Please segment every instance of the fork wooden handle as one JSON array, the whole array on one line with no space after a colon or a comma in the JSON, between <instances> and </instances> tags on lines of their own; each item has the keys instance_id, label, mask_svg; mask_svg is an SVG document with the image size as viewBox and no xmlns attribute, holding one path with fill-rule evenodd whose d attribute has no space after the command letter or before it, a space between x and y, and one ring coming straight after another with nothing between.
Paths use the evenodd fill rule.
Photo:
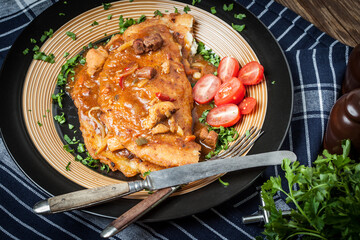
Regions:
<instances>
[{"instance_id":1,"label":"fork wooden handle","mask_svg":"<svg viewBox=\"0 0 360 240\"><path fill-rule=\"evenodd\" d=\"M104 229L100 235L101 237L106 238L110 237L114 235L128 226L132 223L137 220L146 213L159 204L162 200L166 198L179 187L170 187L168 188L161 189L148 196L148 197L137 204L129 210L112 222Z\"/></svg>"}]
</instances>

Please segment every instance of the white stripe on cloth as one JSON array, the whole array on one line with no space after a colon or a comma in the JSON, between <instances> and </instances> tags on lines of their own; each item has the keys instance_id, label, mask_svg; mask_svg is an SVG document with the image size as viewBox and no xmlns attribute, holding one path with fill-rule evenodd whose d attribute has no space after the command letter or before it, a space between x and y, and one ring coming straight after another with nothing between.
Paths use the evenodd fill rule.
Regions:
<instances>
[{"instance_id":1,"label":"white stripe on cloth","mask_svg":"<svg viewBox=\"0 0 360 240\"><path fill-rule=\"evenodd\" d=\"M140 222L136 222L136 224L144 228L149 231L154 235L164 240L168 240L169 239L160 234L155 231L155 230L148 226Z\"/></svg>"},{"instance_id":2,"label":"white stripe on cloth","mask_svg":"<svg viewBox=\"0 0 360 240\"><path fill-rule=\"evenodd\" d=\"M315 83L313 84L306 84L299 86L295 86L294 89L295 91L298 90L306 89L311 88L317 88L318 86L317 82L315 85ZM329 88L333 89L334 87L334 85L329 83L321 83L322 88ZM335 88L339 90L340 90L340 85L335 85Z\"/></svg>"},{"instance_id":3,"label":"white stripe on cloth","mask_svg":"<svg viewBox=\"0 0 360 240\"><path fill-rule=\"evenodd\" d=\"M24 13L25 8L21 8L21 10L15 14L11 16L4 17L3 19L0 19L0 23L11 19L16 17L22 14L23 13ZM32 3L28 5L28 8L31 8L36 6L44 2L46 2L49 0L39 0L37 1Z\"/></svg>"},{"instance_id":4,"label":"white stripe on cloth","mask_svg":"<svg viewBox=\"0 0 360 240\"><path fill-rule=\"evenodd\" d=\"M315 50L314 48L312 57L313 61L313 64L315 72L315 75L318 86L319 105L320 109L321 131L321 136L324 136L325 126L323 112L324 114L323 105L323 100L321 88L321 84L318 69L316 59L316 48Z\"/></svg>"},{"instance_id":5,"label":"white stripe on cloth","mask_svg":"<svg viewBox=\"0 0 360 240\"><path fill-rule=\"evenodd\" d=\"M329 116L328 114L307 114L306 119L318 119L322 117L323 115L326 118L330 117ZM305 120L305 117L303 116L299 116L291 118L293 119L293 121Z\"/></svg>"},{"instance_id":6,"label":"white stripe on cloth","mask_svg":"<svg viewBox=\"0 0 360 240\"><path fill-rule=\"evenodd\" d=\"M255 5L255 1L253 1L248 5L246 7L248 10L254 3Z\"/></svg>"},{"instance_id":7,"label":"white stripe on cloth","mask_svg":"<svg viewBox=\"0 0 360 240\"><path fill-rule=\"evenodd\" d=\"M275 25L282 17L282 15L287 9L288 8L284 8L279 14L279 15L270 25L269 23L268 29L269 29Z\"/></svg>"},{"instance_id":8,"label":"white stripe on cloth","mask_svg":"<svg viewBox=\"0 0 360 240\"><path fill-rule=\"evenodd\" d=\"M35 191L36 190L32 188L25 183L14 174L6 168L4 166L0 165L0 168L6 172L10 175L25 187L37 196L41 198L45 198L48 196L46 196ZM103 230L98 227L99 226L93 225L92 225L73 215L75 214L80 215L74 211L73 214L67 212L63 213L68 216L82 224L91 229L99 233Z\"/></svg>"},{"instance_id":9,"label":"white stripe on cloth","mask_svg":"<svg viewBox=\"0 0 360 240\"><path fill-rule=\"evenodd\" d=\"M168 222L177 228L190 238L194 240L198 240L197 239L183 228L174 222L172 221Z\"/></svg>"},{"instance_id":10,"label":"white stripe on cloth","mask_svg":"<svg viewBox=\"0 0 360 240\"><path fill-rule=\"evenodd\" d=\"M324 32L320 34L318 38L317 38L315 43L311 46L310 45L309 50L313 49L313 48L319 44L319 41L322 36L325 35L325 32Z\"/></svg>"},{"instance_id":11,"label":"white stripe on cloth","mask_svg":"<svg viewBox=\"0 0 360 240\"><path fill-rule=\"evenodd\" d=\"M16 0L16 2L19 7L23 13L27 16L30 21L31 21L33 20L33 16L30 14L26 8L26 6L25 6L18 0Z\"/></svg>"},{"instance_id":12,"label":"white stripe on cloth","mask_svg":"<svg viewBox=\"0 0 360 240\"><path fill-rule=\"evenodd\" d=\"M295 26L295 22L302 17L298 16L292 21L292 23L279 37L275 40L279 41Z\"/></svg>"},{"instance_id":13,"label":"white stripe on cloth","mask_svg":"<svg viewBox=\"0 0 360 240\"><path fill-rule=\"evenodd\" d=\"M11 48L11 44L10 46L2 48L1 50L0 48L0 52L2 52L10 49Z\"/></svg>"},{"instance_id":14,"label":"white stripe on cloth","mask_svg":"<svg viewBox=\"0 0 360 240\"><path fill-rule=\"evenodd\" d=\"M289 139L289 150L292 151L294 150L293 145L292 133L292 129L290 125L289 127L288 133Z\"/></svg>"},{"instance_id":15,"label":"white stripe on cloth","mask_svg":"<svg viewBox=\"0 0 360 240\"><path fill-rule=\"evenodd\" d=\"M46 218L40 215L35 215L37 216L46 222L58 229L70 236L76 239L82 240L80 238L66 230L62 228ZM19 203L25 208L32 213L33 212L32 208L27 205L27 204L22 201L10 191L4 186L0 183L0 187L5 191Z\"/></svg>"},{"instance_id":16,"label":"white stripe on cloth","mask_svg":"<svg viewBox=\"0 0 360 240\"><path fill-rule=\"evenodd\" d=\"M299 42L303 37L307 35L307 31L312 27L313 27L313 24L310 24L304 31L304 33L287 49L284 51L290 51L295 45L296 47L297 42L298 44Z\"/></svg>"},{"instance_id":17,"label":"white stripe on cloth","mask_svg":"<svg viewBox=\"0 0 360 240\"><path fill-rule=\"evenodd\" d=\"M12 214L6 209L1 205L0 204L0 209L4 212L10 217L16 221L18 223L24 227L28 229L36 234L41 237L45 239L51 240L52 239L48 237L39 232L35 229L27 224L23 222L18 218Z\"/></svg>"},{"instance_id":18,"label":"white stripe on cloth","mask_svg":"<svg viewBox=\"0 0 360 240\"><path fill-rule=\"evenodd\" d=\"M348 64L349 54L349 46L346 46L345 51L345 60L346 66Z\"/></svg>"},{"instance_id":19,"label":"white stripe on cloth","mask_svg":"<svg viewBox=\"0 0 360 240\"><path fill-rule=\"evenodd\" d=\"M258 195L258 192L257 191L255 192L249 196L237 203L232 206L236 208L237 207L238 207L249 200Z\"/></svg>"},{"instance_id":20,"label":"white stripe on cloth","mask_svg":"<svg viewBox=\"0 0 360 240\"><path fill-rule=\"evenodd\" d=\"M303 85L303 79L302 72L300 64L300 60L299 55L300 57L300 51L297 51L296 54L296 61L299 74L299 78L301 89L301 93L303 101L303 109L304 125L305 135L306 149L308 161L308 166L312 166L311 161L309 134L307 118L306 104L305 97L305 93Z\"/></svg>"},{"instance_id":21,"label":"white stripe on cloth","mask_svg":"<svg viewBox=\"0 0 360 240\"><path fill-rule=\"evenodd\" d=\"M269 10L268 7L270 7L272 4L273 3L275 2L272 0L265 6L265 9L257 16L259 19Z\"/></svg>"},{"instance_id":22,"label":"white stripe on cloth","mask_svg":"<svg viewBox=\"0 0 360 240\"><path fill-rule=\"evenodd\" d=\"M2 37L6 36L10 34L26 27L29 23L30 22L26 23L18 27L11 30L0 35L0 37Z\"/></svg>"},{"instance_id":23,"label":"white stripe on cloth","mask_svg":"<svg viewBox=\"0 0 360 240\"><path fill-rule=\"evenodd\" d=\"M17 240L21 240L10 233L0 226L0 230L5 233L5 234L11 238Z\"/></svg>"},{"instance_id":24,"label":"white stripe on cloth","mask_svg":"<svg viewBox=\"0 0 360 240\"><path fill-rule=\"evenodd\" d=\"M212 232L222 239L225 240L229 239L223 236L222 235L212 228L207 224L200 219L194 215L191 216L194 218L204 226L210 230Z\"/></svg>"},{"instance_id":25,"label":"white stripe on cloth","mask_svg":"<svg viewBox=\"0 0 360 240\"><path fill-rule=\"evenodd\" d=\"M256 239L248 233L242 229L226 218L213 208L210 209L219 216L225 221L239 231L245 235L249 238L252 239Z\"/></svg>"},{"instance_id":26,"label":"white stripe on cloth","mask_svg":"<svg viewBox=\"0 0 360 240\"><path fill-rule=\"evenodd\" d=\"M333 79L334 96L334 103L336 102L338 93L337 88L336 78L335 71L333 64L332 55L333 57L333 48L336 43L336 41L335 41L330 45L329 54L329 63Z\"/></svg>"}]
</instances>

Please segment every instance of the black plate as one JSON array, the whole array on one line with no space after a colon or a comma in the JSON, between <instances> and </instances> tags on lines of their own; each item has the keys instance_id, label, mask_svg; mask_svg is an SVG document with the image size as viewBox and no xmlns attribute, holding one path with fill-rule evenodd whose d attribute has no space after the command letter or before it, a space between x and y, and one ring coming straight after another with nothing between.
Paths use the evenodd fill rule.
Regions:
<instances>
[{"instance_id":1,"label":"black plate","mask_svg":"<svg viewBox=\"0 0 360 240\"><path fill-rule=\"evenodd\" d=\"M41 36L44 30L51 28L55 31L69 20L88 10L101 5L103 1L99 0L78 1L73 0L64 5L61 0L49 8L32 21L16 40L9 52L5 60L0 74L1 88L0 92L1 102L4 103L2 117L0 118L2 135L6 145L15 162L32 181L51 195L57 195L82 189L82 187L64 177L49 165L36 149L28 135L23 119L21 103L23 84L27 70L32 60L29 53L26 57L21 53L29 44L29 38L36 36ZM246 14L246 18L240 22L246 24L246 29L241 34L250 45L264 67L267 79L268 97L268 107L263 128L265 134L259 139L249 153L251 154L275 150L279 149L283 141L291 120L293 101L293 86L289 68L283 53L275 39L267 29L256 17L243 7L235 3L233 12ZM182 217L206 210L221 203L239 193L252 183L261 173L263 169L261 168L226 174L222 180L229 182L229 186L225 188L216 181L209 185L193 192L179 196L169 198L159 207L153 210L144 217L143 221L158 221ZM115 218L139 202L139 200L120 199L109 203L86 209L87 212L101 216ZM212 6L216 6L217 16L229 24L237 22L232 15L222 11L222 1L202 1L195 6L209 11ZM180 0L186 3L191 7L192 0ZM66 16L58 16L58 12L66 12ZM276 84L270 83L276 80Z\"/></svg>"}]
</instances>

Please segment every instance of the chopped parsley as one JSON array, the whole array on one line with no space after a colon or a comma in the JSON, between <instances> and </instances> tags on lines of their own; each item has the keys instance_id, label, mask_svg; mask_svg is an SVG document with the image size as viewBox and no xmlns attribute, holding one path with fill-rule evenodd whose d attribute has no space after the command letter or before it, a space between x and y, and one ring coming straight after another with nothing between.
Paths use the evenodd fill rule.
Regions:
<instances>
[{"instance_id":1,"label":"chopped parsley","mask_svg":"<svg viewBox=\"0 0 360 240\"><path fill-rule=\"evenodd\" d=\"M242 20L242 19L246 17L246 15L244 14L238 13L240 14L234 14L234 18Z\"/></svg>"},{"instance_id":2,"label":"chopped parsley","mask_svg":"<svg viewBox=\"0 0 360 240\"><path fill-rule=\"evenodd\" d=\"M174 13L179 13L177 8L174 6Z\"/></svg>"},{"instance_id":3,"label":"chopped parsley","mask_svg":"<svg viewBox=\"0 0 360 240\"><path fill-rule=\"evenodd\" d=\"M37 42L35 39L31 38L30 37L30 42L34 44L38 43Z\"/></svg>"},{"instance_id":4,"label":"chopped parsley","mask_svg":"<svg viewBox=\"0 0 360 240\"><path fill-rule=\"evenodd\" d=\"M204 59L212 64L217 67L219 66L220 61L220 57L210 49L206 49L204 43L200 42L198 42L198 44L197 53L203 56Z\"/></svg>"},{"instance_id":5,"label":"chopped parsley","mask_svg":"<svg viewBox=\"0 0 360 240\"><path fill-rule=\"evenodd\" d=\"M70 171L70 166L71 162L68 162L67 166L65 167L66 171Z\"/></svg>"},{"instance_id":6,"label":"chopped parsley","mask_svg":"<svg viewBox=\"0 0 360 240\"><path fill-rule=\"evenodd\" d=\"M46 115L43 115L44 118L46 118Z\"/></svg>"},{"instance_id":7,"label":"chopped parsley","mask_svg":"<svg viewBox=\"0 0 360 240\"><path fill-rule=\"evenodd\" d=\"M209 108L208 110L206 110L204 111L199 119L199 122L205 124L206 122L206 118L210 110Z\"/></svg>"},{"instance_id":8,"label":"chopped parsley","mask_svg":"<svg viewBox=\"0 0 360 240\"><path fill-rule=\"evenodd\" d=\"M129 0L129 2L133 2L135 0Z\"/></svg>"},{"instance_id":9,"label":"chopped parsley","mask_svg":"<svg viewBox=\"0 0 360 240\"><path fill-rule=\"evenodd\" d=\"M250 135L250 131L248 130L245 132L245 136L248 137Z\"/></svg>"},{"instance_id":10,"label":"chopped parsley","mask_svg":"<svg viewBox=\"0 0 360 240\"><path fill-rule=\"evenodd\" d=\"M74 149L71 149L69 145L64 145L63 148L64 150L70 153L74 153Z\"/></svg>"},{"instance_id":11,"label":"chopped parsley","mask_svg":"<svg viewBox=\"0 0 360 240\"><path fill-rule=\"evenodd\" d=\"M154 16L159 16L163 17L163 15L159 10L155 10L157 11L154 11Z\"/></svg>"},{"instance_id":12,"label":"chopped parsley","mask_svg":"<svg viewBox=\"0 0 360 240\"><path fill-rule=\"evenodd\" d=\"M225 150L227 150L229 147L229 143L236 140L237 139L239 135L235 128L233 127L227 127L227 128L220 126L222 127L214 127L208 126L208 130L209 132L213 130L214 131L217 133L218 133L218 140L215 148L214 151L208 152L210 153L205 156L206 159L212 158L210 157L217 155L220 151Z\"/></svg>"},{"instance_id":13,"label":"chopped parsley","mask_svg":"<svg viewBox=\"0 0 360 240\"><path fill-rule=\"evenodd\" d=\"M110 169L108 165L103 163L102 164L102 165L100 169L103 171L105 171L106 169L107 173L108 173Z\"/></svg>"},{"instance_id":14,"label":"chopped parsley","mask_svg":"<svg viewBox=\"0 0 360 240\"><path fill-rule=\"evenodd\" d=\"M45 111L49 113L51 111L48 109Z\"/></svg>"},{"instance_id":15,"label":"chopped parsley","mask_svg":"<svg viewBox=\"0 0 360 240\"><path fill-rule=\"evenodd\" d=\"M119 20L119 25L120 33L123 34L127 28L137 23L140 23L146 20L146 16L144 15L143 15L137 20L136 20L132 18L128 18L124 19L122 15L120 15Z\"/></svg>"},{"instance_id":16,"label":"chopped parsley","mask_svg":"<svg viewBox=\"0 0 360 240\"><path fill-rule=\"evenodd\" d=\"M80 59L79 63L82 65L84 65L86 62L86 58L81 58L83 59Z\"/></svg>"},{"instance_id":17,"label":"chopped parsley","mask_svg":"<svg viewBox=\"0 0 360 240\"><path fill-rule=\"evenodd\" d=\"M95 26L100 24L96 21L94 21L91 25L91 26Z\"/></svg>"},{"instance_id":18,"label":"chopped parsley","mask_svg":"<svg viewBox=\"0 0 360 240\"><path fill-rule=\"evenodd\" d=\"M73 139L69 139L71 138L66 134L64 134L64 139L67 143L72 145L75 144L79 143L79 140L76 140L76 139L74 136Z\"/></svg>"},{"instance_id":19,"label":"chopped parsley","mask_svg":"<svg viewBox=\"0 0 360 240\"><path fill-rule=\"evenodd\" d=\"M112 19L112 14L111 14L107 16L107 19L110 20Z\"/></svg>"},{"instance_id":20,"label":"chopped parsley","mask_svg":"<svg viewBox=\"0 0 360 240\"><path fill-rule=\"evenodd\" d=\"M59 13L59 16L65 16L65 13Z\"/></svg>"},{"instance_id":21,"label":"chopped parsley","mask_svg":"<svg viewBox=\"0 0 360 240\"><path fill-rule=\"evenodd\" d=\"M38 121L37 122L37 123L40 127L44 125Z\"/></svg>"},{"instance_id":22,"label":"chopped parsley","mask_svg":"<svg viewBox=\"0 0 360 240\"><path fill-rule=\"evenodd\" d=\"M51 38L53 35L53 29L50 28L49 31L44 31L44 34L41 36L40 41L43 42L48 38Z\"/></svg>"},{"instance_id":23,"label":"chopped parsley","mask_svg":"<svg viewBox=\"0 0 360 240\"><path fill-rule=\"evenodd\" d=\"M52 94L51 98L52 98L54 102L55 100L61 109L63 107L62 102L62 97L64 94L63 90L62 90L56 94Z\"/></svg>"},{"instance_id":24,"label":"chopped parsley","mask_svg":"<svg viewBox=\"0 0 360 240\"><path fill-rule=\"evenodd\" d=\"M218 179L220 183L226 187L230 184L228 182L224 182L220 177Z\"/></svg>"},{"instance_id":25,"label":"chopped parsley","mask_svg":"<svg viewBox=\"0 0 360 240\"><path fill-rule=\"evenodd\" d=\"M80 153L84 153L85 151L85 146L84 148L85 144L81 143L79 143L77 149L78 152Z\"/></svg>"},{"instance_id":26,"label":"chopped parsley","mask_svg":"<svg viewBox=\"0 0 360 240\"><path fill-rule=\"evenodd\" d=\"M93 168L97 168L99 165L100 161L97 159L92 158L88 152L86 152L87 156L88 157L84 158L80 155L76 155L75 159L76 161L80 161L83 165Z\"/></svg>"},{"instance_id":27,"label":"chopped parsley","mask_svg":"<svg viewBox=\"0 0 360 240\"><path fill-rule=\"evenodd\" d=\"M190 8L188 5L186 5L183 10L185 13L189 13L187 12L192 10Z\"/></svg>"},{"instance_id":28,"label":"chopped parsley","mask_svg":"<svg viewBox=\"0 0 360 240\"><path fill-rule=\"evenodd\" d=\"M74 127L74 125L70 124L68 124L68 127L71 131Z\"/></svg>"},{"instance_id":29,"label":"chopped parsley","mask_svg":"<svg viewBox=\"0 0 360 240\"><path fill-rule=\"evenodd\" d=\"M271 83L273 86L276 82L277 81L272 81Z\"/></svg>"},{"instance_id":30,"label":"chopped parsley","mask_svg":"<svg viewBox=\"0 0 360 240\"><path fill-rule=\"evenodd\" d=\"M62 67L60 73L57 78L57 85L59 86L63 86L66 84L67 80L67 78L69 75L70 74L74 75L75 73L74 69L77 64L83 59L84 59L81 55L77 55L67 60L66 62Z\"/></svg>"},{"instance_id":31,"label":"chopped parsley","mask_svg":"<svg viewBox=\"0 0 360 240\"><path fill-rule=\"evenodd\" d=\"M218 72L216 71L213 73L216 77L218 74Z\"/></svg>"},{"instance_id":32,"label":"chopped parsley","mask_svg":"<svg viewBox=\"0 0 360 240\"><path fill-rule=\"evenodd\" d=\"M63 57L65 58L69 56L71 54L67 52L65 52Z\"/></svg>"},{"instance_id":33,"label":"chopped parsley","mask_svg":"<svg viewBox=\"0 0 360 240\"><path fill-rule=\"evenodd\" d=\"M214 6L210 8L212 14L216 14L217 13L216 8L215 6Z\"/></svg>"},{"instance_id":34,"label":"chopped parsley","mask_svg":"<svg viewBox=\"0 0 360 240\"><path fill-rule=\"evenodd\" d=\"M54 119L60 124L64 124L66 121L65 116L63 115L65 115L63 111L61 115L58 115L54 116Z\"/></svg>"},{"instance_id":35,"label":"chopped parsley","mask_svg":"<svg viewBox=\"0 0 360 240\"><path fill-rule=\"evenodd\" d=\"M23 51L23 55L27 55L29 52L29 48L27 48Z\"/></svg>"},{"instance_id":36,"label":"chopped parsley","mask_svg":"<svg viewBox=\"0 0 360 240\"><path fill-rule=\"evenodd\" d=\"M36 52L40 49L38 45L35 45L32 50L32 51Z\"/></svg>"},{"instance_id":37,"label":"chopped parsley","mask_svg":"<svg viewBox=\"0 0 360 240\"><path fill-rule=\"evenodd\" d=\"M76 40L76 36L75 33L68 31L67 30L66 35L69 36L71 38L75 41Z\"/></svg>"},{"instance_id":38,"label":"chopped parsley","mask_svg":"<svg viewBox=\"0 0 360 240\"><path fill-rule=\"evenodd\" d=\"M193 7L196 3L200 3L202 1L200 0L192 0L192 3Z\"/></svg>"},{"instance_id":39,"label":"chopped parsley","mask_svg":"<svg viewBox=\"0 0 360 240\"><path fill-rule=\"evenodd\" d=\"M112 5L111 3L102 3L104 10L108 10Z\"/></svg>"},{"instance_id":40,"label":"chopped parsley","mask_svg":"<svg viewBox=\"0 0 360 240\"><path fill-rule=\"evenodd\" d=\"M245 29L245 24L241 25L236 25L232 23L232 28L239 32L243 31L244 27Z\"/></svg>"},{"instance_id":41,"label":"chopped parsley","mask_svg":"<svg viewBox=\"0 0 360 240\"><path fill-rule=\"evenodd\" d=\"M33 59L38 60L40 60L51 63L55 63L55 58L54 54L51 53L48 55L43 52L39 51L38 51L34 53L33 58Z\"/></svg>"},{"instance_id":42,"label":"chopped parsley","mask_svg":"<svg viewBox=\"0 0 360 240\"><path fill-rule=\"evenodd\" d=\"M151 170L148 171L143 173L143 177L144 177L148 176L151 172Z\"/></svg>"},{"instance_id":43,"label":"chopped parsley","mask_svg":"<svg viewBox=\"0 0 360 240\"><path fill-rule=\"evenodd\" d=\"M233 3L232 3L228 5L224 4L223 6L223 10L226 11L232 11L233 9Z\"/></svg>"}]
</instances>

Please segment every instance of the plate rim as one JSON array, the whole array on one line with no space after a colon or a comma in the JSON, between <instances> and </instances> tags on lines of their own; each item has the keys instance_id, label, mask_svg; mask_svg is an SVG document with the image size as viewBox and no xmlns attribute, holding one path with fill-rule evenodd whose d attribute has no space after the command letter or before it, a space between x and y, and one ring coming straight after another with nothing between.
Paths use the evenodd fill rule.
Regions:
<instances>
[{"instance_id":1,"label":"plate rim","mask_svg":"<svg viewBox=\"0 0 360 240\"><path fill-rule=\"evenodd\" d=\"M248 14L257 20L271 37L274 42L277 46L280 51L283 60L286 66L287 72L289 79L290 86L291 92L291 102L289 111L289 115L287 121L287 125L282 135L281 139L278 143L277 149L272 150L276 150L280 148L285 139L287 133L290 126L293 109L294 94L293 89L293 82L290 68L287 60L283 51L273 35L261 21L252 13L244 7L239 4L240 3L235 2L235 7L239 7ZM58 7L63 2L59 1L51 6L45 10L37 17L32 21L29 24L17 38L14 43L10 50L5 58L0 71L0 80L2 83L5 73L5 67L10 58L14 56L18 56L18 52L19 50L14 47L18 46L22 39L26 36L26 32L30 29L32 29L33 25L37 26L36 25L39 20L40 19L45 17L43 16L50 15L54 10L59 12ZM5 147L9 154L12 159L25 175L28 178L38 187L48 195L52 195L51 193L32 178L29 175L14 156L8 145L8 141L5 139L10 136L4 136L3 129L7 124L3 117L0 121L0 134L3 140ZM114 218L115 217L104 214L98 212L97 207L94 207L90 209L82 210L82 211L99 216L106 217ZM188 214L180 216L167 218L161 217L150 218L145 216L145 221L160 221L182 217L188 215ZM101 1L92 0L83 12L98 6L101 5ZM246 185L242 190L235 193L238 194L247 187L260 176L264 168L263 168L256 173L254 178L249 182ZM205 10L205 7L211 2L215 2L211 5L219 5L218 1L213 1L208 1L203 4L198 4L195 6ZM253 49L259 59L262 59L258 54L257 49L253 48L253 44L242 34L241 34ZM28 59L22 62L29 67L32 59ZM191 0L180 0L180 2L191 4ZM267 113L264 122L264 126L268 117L269 102L267 108ZM218 205L232 197L232 196L217 203L214 205ZM17 90L21 93L23 89L23 84L21 84L21 88ZM34 147L31 141L27 135L27 141ZM21 104L20 104L19 109L21 117L22 115ZM215 184L213 183L203 188L203 189L207 188ZM198 211L192 212L195 213L200 212L205 209L201 209ZM68 21L70 19L65 19L62 24ZM234 174L228 174L224 177L228 177ZM24 128L24 123L23 119L20 119L23 125ZM267 82L268 91L269 89L269 83ZM74 183L76 185L81 189L82 187ZM227 22L227 21L216 15L224 21ZM41 28L41 32L46 29ZM256 143L254 147L260 145ZM0 99L4 100L3 95ZM70 1L67 5L71 5ZM139 200L135 200L133 201L139 202ZM250 153L254 151L253 148ZM21 103L21 97L20 95L20 102ZM59 27L53 28L58 29Z\"/></svg>"}]
</instances>

